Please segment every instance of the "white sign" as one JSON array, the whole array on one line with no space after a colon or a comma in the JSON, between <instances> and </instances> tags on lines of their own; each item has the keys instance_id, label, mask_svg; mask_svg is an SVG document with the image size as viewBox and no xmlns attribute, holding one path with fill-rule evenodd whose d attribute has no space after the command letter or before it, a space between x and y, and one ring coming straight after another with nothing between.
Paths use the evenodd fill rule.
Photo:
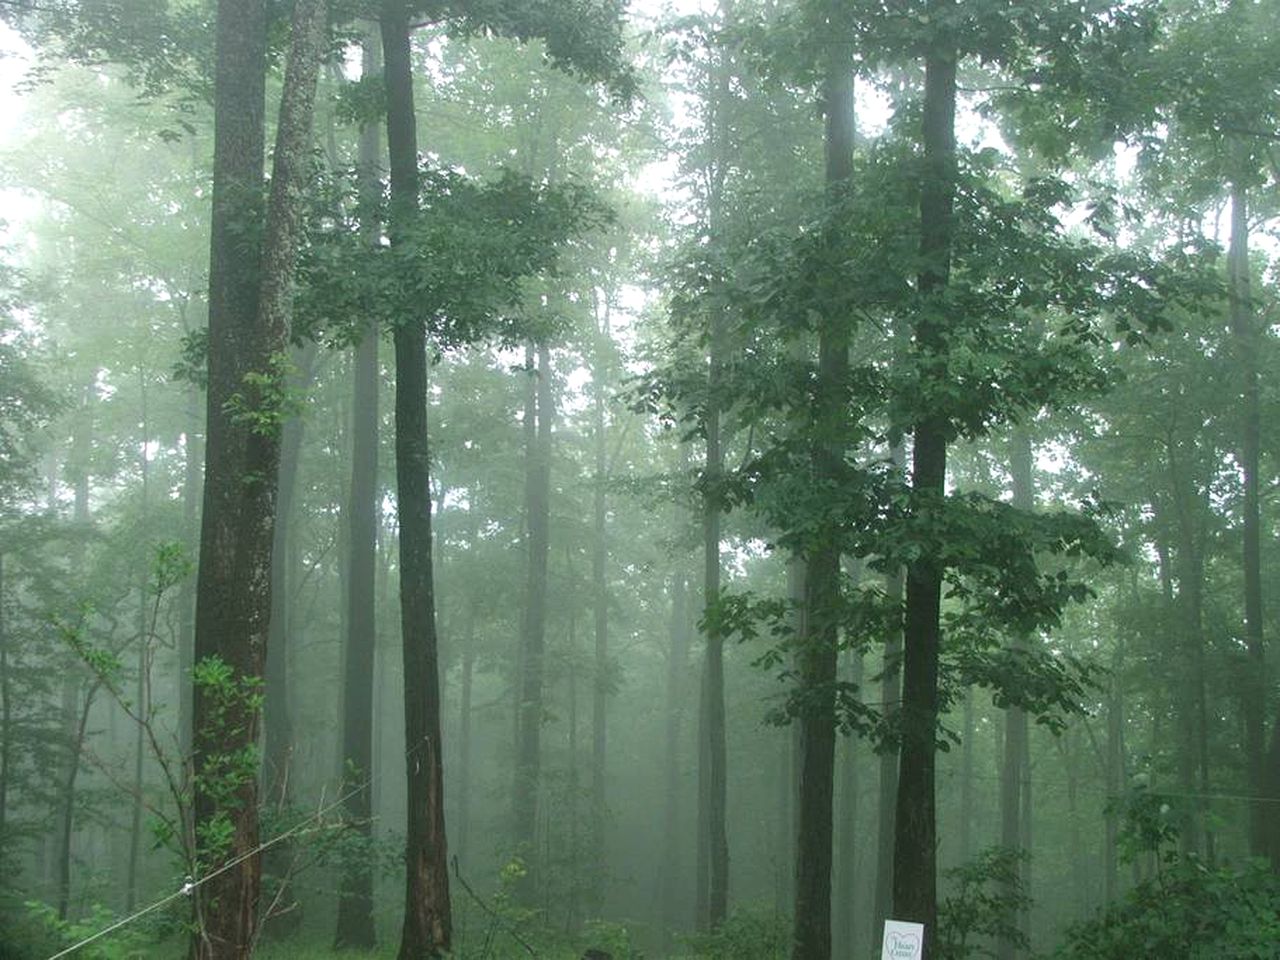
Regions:
<instances>
[{"instance_id":1,"label":"white sign","mask_svg":"<svg viewBox=\"0 0 1280 960\"><path fill-rule=\"evenodd\" d=\"M882 944L881 960L919 960L923 956L924 924L893 920L885 920Z\"/></svg>"}]
</instances>

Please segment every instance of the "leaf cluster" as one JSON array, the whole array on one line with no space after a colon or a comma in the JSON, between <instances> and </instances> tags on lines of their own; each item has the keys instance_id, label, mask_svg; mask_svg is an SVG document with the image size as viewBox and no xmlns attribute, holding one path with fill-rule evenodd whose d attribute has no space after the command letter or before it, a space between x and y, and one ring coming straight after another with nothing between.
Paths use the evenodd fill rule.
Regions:
<instances>
[{"instance_id":1,"label":"leaf cluster","mask_svg":"<svg viewBox=\"0 0 1280 960\"><path fill-rule=\"evenodd\" d=\"M356 340L370 320L387 330L403 323L423 323L439 347L453 347L495 337L510 341L530 335L520 317L528 278L554 274L560 252L574 240L608 223L612 215L592 190L574 181L556 185L539 184L509 171L486 183L450 169L428 168L422 172L419 209L410 222L397 223L397 243L371 242L366 223L386 218L386 205L363 222L349 214L357 209L350 181L333 185L323 206L313 212L310 232L299 263L298 326L310 335L325 334L338 342Z\"/></svg>"}]
</instances>

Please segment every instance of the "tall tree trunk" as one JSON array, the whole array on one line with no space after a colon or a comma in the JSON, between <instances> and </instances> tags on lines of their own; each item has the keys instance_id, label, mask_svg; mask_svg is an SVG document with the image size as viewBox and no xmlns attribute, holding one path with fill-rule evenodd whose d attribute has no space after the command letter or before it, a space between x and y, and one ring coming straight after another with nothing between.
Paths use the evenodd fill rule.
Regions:
<instances>
[{"instance_id":1,"label":"tall tree trunk","mask_svg":"<svg viewBox=\"0 0 1280 960\"><path fill-rule=\"evenodd\" d=\"M131 814L126 882L125 912L131 914L136 904L139 853L141 848L143 811L145 729L142 721L135 723L134 740L133 800ZM151 645L153 638L153 626L150 622L150 584L146 565L139 586L137 672L134 704L139 718L150 718L150 683ZM149 505L150 462L148 453L149 433L145 371L139 367L139 379L143 433L139 462L141 485L141 527L145 537Z\"/></svg>"},{"instance_id":2,"label":"tall tree trunk","mask_svg":"<svg viewBox=\"0 0 1280 960\"><path fill-rule=\"evenodd\" d=\"M685 692L684 677L688 669L689 643L688 576L679 567L671 578L671 606L665 699L664 791L662 824L663 856L659 866L659 895L664 947L670 948L672 932L685 927L688 919L682 909L684 885L684 848L681 815L680 737L685 711Z\"/></svg>"},{"instance_id":3,"label":"tall tree trunk","mask_svg":"<svg viewBox=\"0 0 1280 960\"><path fill-rule=\"evenodd\" d=\"M208 426L205 493L198 579L195 647L197 663L219 659L232 669L232 683L250 685L233 692L195 687L195 810L198 823L206 827L225 817L231 828L230 845L201 851L203 873L234 858L237 864L196 888L191 951L196 960L249 957L257 931L257 905L260 883L256 777L227 774L227 757L253 753L261 717L249 690L260 682L264 668L271 607L270 567L280 449L278 388L282 386L282 359L286 351L317 75L327 10L322 0L301 0L296 4L277 132L269 205L258 257L252 237L260 218L265 68L266 10L261 0L219 0L216 44L214 193L210 268Z\"/></svg>"},{"instance_id":4,"label":"tall tree trunk","mask_svg":"<svg viewBox=\"0 0 1280 960\"><path fill-rule=\"evenodd\" d=\"M606 524L606 495L607 467L604 371L606 349L611 335L608 303L602 310L596 309L599 315L593 352L593 434L595 481L593 492L592 585L594 632L594 681L592 691L592 789L591 812L592 834L592 906L598 914L607 885L605 837L607 814L606 778L607 738L607 711L610 680L608 637L609 597L606 574L608 551Z\"/></svg>"},{"instance_id":5,"label":"tall tree trunk","mask_svg":"<svg viewBox=\"0 0 1280 960\"><path fill-rule=\"evenodd\" d=\"M469 616L464 638L466 645L463 651L462 674L460 685L459 747L457 776L458 784L458 814L456 826L456 857L464 870L469 864L469 842L471 815L472 749L473 744L472 723L475 652L473 647L475 614L473 609Z\"/></svg>"},{"instance_id":6,"label":"tall tree trunk","mask_svg":"<svg viewBox=\"0 0 1280 960\"><path fill-rule=\"evenodd\" d=\"M271 613L265 665L263 802L266 807L284 813L291 804L292 757L295 747L288 665L290 659L293 577L299 563L293 530L299 467L305 425L302 417L293 417L283 426L277 485L276 516L271 555ZM263 917L271 936L279 938L294 934L301 924L301 908L287 887L295 856L294 844L287 840L272 846L263 856L263 872L276 887L272 894L273 916ZM311 384L317 345L312 341L300 350L291 350L297 373L289 375L291 391L305 391Z\"/></svg>"},{"instance_id":7,"label":"tall tree trunk","mask_svg":"<svg viewBox=\"0 0 1280 960\"><path fill-rule=\"evenodd\" d=\"M568 842L566 875L567 881L565 931L572 935L578 931L580 907L579 902L582 885L579 879L580 845L578 808L580 791L578 755L578 686L577 681L578 645L576 632L577 608L570 603L568 614L568 752L567 797Z\"/></svg>"},{"instance_id":8,"label":"tall tree trunk","mask_svg":"<svg viewBox=\"0 0 1280 960\"><path fill-rule=\"evenodd\" d=\"M194 659L195 575L184 578L179 586L178 603L180 614L177 643L178 649L178 736L183 764L189 763L193 739L194 690L191 673ZM200 440L202 429L199 390L193 385L189 385L186 392L187 410L187 427L184 451L183 518L184 543L194 557L198 548L203 449Z\"/></svg>"},{"instance_id":9,"label":"tall tree trunk","mask_svg":"<svg viewBox=\"0 0 1280 960\"><path fill-rule=\"evenodd\" d=\"M7 822L7 801L12 768L13 724L12 681L8 654L8 641L5 592L3 570L4 552L0 548L0 869L4 868L8 845Z\"/></svg>"},{"instance_id":10,"label":"tall tree trunk","mask_svg":"<svg viewBox=\"0 0 1280 960\"><path fill-rule=\"evenodd\" d=\"M403 653L406 760L408 777L405 909L398 960L412 960L444 954L451 948L451 918L444 811L440 687L433 585L427 403L427 365L425 327L420 317L404 317L393 331L396 373L395 424L397 511L399 521L400 599ZM382 0L380 24L383 47L391 189L391 242L403 244L405 230L418 216L418 155L413 89L409 10L405 0Z\"/></svg>"},{"instance_id":11,"label":"tall tree trunk","mask_svg":"<svg viewBox=\"0 0 1280 960\"><path fill-rule=\"evenodd\" d=\"M831 888L835 738L835 691L839 626L842 605L841 560L838 526L824 522L817 531L816 544L806 556L804 617L797 652L797 669L802 705L799 713L800 745L799 816L795 866L793 960L829 960L831 953ZM842 478L846 436L849 330L847 318L837 315L824 316L818 331L818 367L811 456L816 482L838 486ZM853 47L847 42L832 45L825 83L826 143L826 182L831 203L838 202L852 175L854 135Z\"/></svg>"},{"instance_id":12,"label":"tall tree trunk","mask_svg":"<svg viewBox=\"0 0 1280 960\"><path fill-rule=\"evenodd\" d=\"M697 768L695 826L695 892L694 913L695 927L700 932L708 932L710 928L710 859L711 855L710 834L710 736L708 730L708 680L704 654L703 668L700 673L697 706Z\"/></svg>"},{"instance_id":13,"label":"tall tree trunk","mask_svg":"<svg viewBox=\"0 0 1280 960\"><path fill-rule=\"evenodd\" d=\"M699 915L699 929L714 930L727 918L729 855L727 837L727 771L723 657L723 639L713 621L706 628L700 732L703 742L700 752L699 774L700 824L705 830L702 844L706 861L705 915ZM711 337L710 395L706 413L706 461L704 481L707 487L703 509L704 582L704 609L709 611L718 600L721 588L721 503L719 487L723 468L718 400L714 398L719 386L723 366L722 319L713 315Z\"/></svg>"},{"instance_id":14,"label":"tall tree trunk","mask_svg":"<svg viewBox=\"0 0 1280 960\"><path fill-rule=\"evenodd\" d=\"M898 918L925 924L924 960L930 958L937 933L935 751L937 715L942 567L937 558L926 554L908 567L905 615L900 769L896 809L894 867L894 912ZM925 94L923 108L923 178L920 197L920 250L922 265L917 284L922 303L915 327L916 362L925 365L924 377L946 376L936 372L947 348L944 327L946 322L945 291L949 280L955 171L956 40L951 27L936 26L925 59ZM914 426L912 488L915 509L925 515L939 509L944 502L947 446L945 417L930 414ZM929 0L926 11L932 24L945 24L954 14L953 0Z\"/></svg>"},{"instance_id":15,"label":"tall tree trunk","mask_svg":"<svg viewBox=\"0 0 1280 960\"><path fill-rule=\"evenodd\" d=\"M1251 300L1247 191L1241 178L1231 183L1232 215L1228 261L1231 330L1237 353L1243 399L1239 464L1243 481L1242 529L1246 666L1241 687L1243 704L1247 771L1251 795L1260 799L1250 804L1249 849L1253 856L1267 856L1268 818L1275 815L1261 798L1267 796L1266 755L1266 703L1267 699L1261 561L1261 529L1259 487L1261 436L1261 407L1258 362L1260 344Z\"/></svg>"},{"instance_id":16,"label":"tall tree trunk","mask_svg":"<svg viewBox=\"0 0 1280 960\"><path fill-rule=\"evenodd\" d=\"M1023 782L1025 778L1024 762L1028 744L1028 719L1025 711L1017 706L1010 706L1004 712L1004 737L1000 784L1000 845L1009 850L1026 852L1026 838L1022 830L1024 812L1022 808ZM1029 437L1023 429L1016 429L1012 438L1010 449L1010 469L1013 481L1013 505L1020 510L1031 511L1034 507L1033 455ZM998 960L1012 960L1023 953L1015 940L1002 936L998 941L997 954ZM1025 874L1020 864L1013 885L1004 892L1012 896ZM1014 642L1014 650L1025 651L1030 643L1030 637L1020 636ZM1021 931L1025 926L1025 915L1020 913L1017 924Z\"/></svg>"},{"instance_id":17,"label":"tall tree trunk","mask_svg":"<svg viewBox=\"0 0 1280 960\"><path fill-rule=\"evenodd\" d=\"M972 855L973 797L974 762L975 712L973 688L967 686L964 693L960 796L959 851L958 862L962 864L967 863Z\"/></svg>"},{"instance_id":18,"label":"tall tree trunk","mask_svg":"<svg viewBox=\"0 0 1280 960\"><path fill-rule=\"evenodd\" d=\"M877 813L877 845L872 938L872 951L880 951L884 920L893 917L893 873L896 811L900 748L894 743L881 747L879 754ZM899 619L885 641L882 669L881 686L882 710L888 723L897 723L896 716L901 704L901 675L902 633ZM888 573L885 578L886 597L893 610L901 610L904 592L904 573L899 569ZM899 445L892 453L893 462L900 470L905 461L905 453Z\"/></svg>"},{"instance_id":19,"label":"tall tree trunk","mask_svg":"<svg viewBox=\"0 0 1280 960\"><path fill-rule=\"evenodd\" d=\"M1178 767L1181 791L1188 796L1201 795L1200 800L1188 805L1198 810L1184 821L1183 850L1201 852L1211 863L1214 858L1214 840L1207 818L1207 798L1209 791L1208 722L1204 643L1204 530L1200 516L1205 506L1195 488L1189 465L1181 462L1176 440L1170 438L1168 466L1176 535L1177 614L1182 702L1176 712L1179 738Z\"/></svg>"},{"instance_id":20,"label":"tall tree trunk","mask_svg":"<svg viewBox=\"0 0 1280 960\"><path fill-rule=\"evenodd\" d=\"M372 841L372 797L368 782L374 772L373 730L376 629L376 579L378 522L379 330L374 322L368 321L355 351L352 417L352 462L347 515L348 543L342 746L344 787L351 792L344 805L353 831L365 847ZM374 880L370 857L360 855L344 864L335 930L334 948L373 949L377 942L373 911ZM382 193L378 169L382 146L379 125L372 122L362 125L357 146L362 227L371 245L377 243L380 230L376 209ZM374 37L366 34L362 42L362 77L374 77L381 73L380 49Z\"/></svg>"},{"instance_id":21,"label":"tall tree trunk","mask_svg":"<svg viewBox=\"0 0 1280 960\"><path fill-rule=\"evenodd\" d=\"M1119 815L1116 805L1120 799L1125 780L1123 735L1124 723L1121 678L1124 665L1123 644L1118 642L1112 658L1107 704L1107 741L1105 767L1106 803L1104 830L1104 888L1105 904L1110 905L1117 898L1119 890Z\"/></svg>"},{"instance_id":22,"label":"tall tree trunk","mask_svg":"<svg viewBox=\"0 0 1280 960\"><path fill-rule=\"evenodd\" d=\"M838 875L839 880L835 899L838 922L835 937L836 955L843 957L851 957L857 954L858 934L857 891L860 864L858 856L859 820L861 809L859 801L859 769L861 765L861 751L856 737L847 735L844 739L840 796ZM850 650L847 655L848 667L848 680L854 690L860 690L863 680L863 656L861 650Z\"/></svg>"},{"instance_id":23,"label":"tall tree trunk","mask_svg":"<svg viewBox=\"0 0 1280 960\"><path fill-rule=\"evenodd\" d=\"M541 731L544 709L544 668L549 542L551 445L553 410L549 349L545 343L537 346L537 372L530 371L535 399L535 427L525 429L532 444L527 451L526 499L527 505L527 573L522 645L519 720L514 793L515 840L528 868L524 886L527 902L532 902L544 879L537 851L538 802L541 776ZM527 358L533 354L532 346L526 352Z\"/></svg>"},{"instance_id":24,"label":"tall tree trunk","mask_svg":"<svg viewBox=\"0 0 1280 960\"><path fill-rule=\"evenodd\" d=\"M92 684L78 663L69 667L61 685L61 722L68 750L59 815L55 859L56 863L59 919L66 920L70 901L72 847L76 804L74 792L80 765L85 734L83 717L88 717L81 700L82 693L87 703ZM93 428L92 409L95 392L92 376L83 389L81 411L76 420L67 467L73 474L73 523L80 538L73 548L71 558L72 569L76 575L83 575L86 559L85 546L91 525L89 460Z\"/></svg>"}]
</instances>

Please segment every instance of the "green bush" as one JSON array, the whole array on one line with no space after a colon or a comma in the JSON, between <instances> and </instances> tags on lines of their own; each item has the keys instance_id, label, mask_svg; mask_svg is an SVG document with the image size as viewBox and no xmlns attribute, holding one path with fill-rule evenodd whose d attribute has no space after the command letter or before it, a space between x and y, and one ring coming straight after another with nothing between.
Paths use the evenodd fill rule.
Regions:
<instances>
[{"instance_id":1,"label":"green bush","mask_svg":"<svg viewBox=\"0 0 1280 960\"><path fill-rule=\"evenodd\" d=\"M692 935L684 940L692 954L704 960L782 960L789 955L791 944L791 919L769 908L748 908L735 910L718 929L709 933Z\"/></svg>"},{"instance_id":2,"label":"green bush","mask_svg":"<svg viewBox=\"0 0 1280 960\"><path fill-rule=\"evenodd\" d=\"M1280 956L1280 879L1261 863L1251 862L1241 869L1212 868L1192 857L1165 863L1156 876L1138 885L1120 902L1095 919L1073 928L1053 957L1057 960L1130 960L1135 957L1149 957L1164 960L1277 960Z\"/></svg>"}]
</instances>

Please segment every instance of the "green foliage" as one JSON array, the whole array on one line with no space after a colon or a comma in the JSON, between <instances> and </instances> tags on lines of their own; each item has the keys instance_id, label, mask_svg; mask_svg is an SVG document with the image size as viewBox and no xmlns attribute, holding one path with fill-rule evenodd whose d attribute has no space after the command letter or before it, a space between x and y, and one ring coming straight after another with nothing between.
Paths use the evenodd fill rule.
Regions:
<instances>
[{"instance_id":1,"label":"green foliage","mask_svg":"<svg viewBox=\"0 0 1280 960\"><path fill-rule=\"evenodd\" d=\"M254 434L264 437L278 437L286 421L300 414L303 407L303 398L291 384L294 369L289 353L282 351L269 357L266 370L248 371L242 377L242 390L232 394L226 402L225 409L232 422L245 426Z\"/></svg>"},{"instance_id":2,"label":"green foliage","mask_svg":"<svg viewBox=\"0 0 1280 960\"><path fill-rule=\"evenodd\" d=\"M972 861L944 871L950 890L939 902L938 939L933 955L942 960L967 960L974 957L996 957L994 942L1003 940L1021 949L1028 947L1027 937L1019 925L1019 918L1032 903L1022 884L1021 870L1027 859L1025 852L992 846L980 852Z\"/></svg>"},{"instance_id":3,"label":"green foliage","mask_svg":"<svg viewBox=\"0 0 1280 960\"><path fill-rule=\"evenodd\" d=\"M431 3L437 22L444 21L459 36L494 34L525 42L535 39L544 41L548 58L555 65L583 79L604 83L619 102L629 102L637 93L637 77L624 55L622 26L625 3L621 0L448 0Z\"/></svg>"},{"instance_id":4,"label":"green foliage","mask_svg":"<svg viewBox=\"0 0 1280 960\"><path fill-rule=\"evenodd\" d=\"M711 932L689 936L683 940L696 956L705 960L779 960L789 955L792 940L790 918L763 907L741 907L734 910L718 928Z\"/></svg>"},{"instance_id":5,"label":"green foliage","mask_svg":"<svg viewBox=\"0 0 1280 960\"><path fill-rule=\"evenodd\" d=\"M98 933L116 921L118 917L104 905L95 903L87 914L81 918L70 921L59 919L56 908L44 903L35 901L26 903L29 919L45 934L32 933L32 947L42 951L39 955L43 956L48 944L55 951L80 942ZM91 960L134 960L142 954L149 940L147 925L132 925L76 951L76 956Z\"/></svg>"},{"instance_id":6,"label":"green foliage","mask_svg":"<svg viewBox=\"0 0 1280 960\"><path fill-rule=\"evenodd\" d=\"M1125 960L1132 957L1159 957L1171 960L1273 960L1280 937L1280 877L1256 860L1239 867L1212 867L1194 858L1177 859L1131 890L1120 903L1109 907L1100 917L1071 929L1064 944L1051 955L1056 960Z\"/></svg>"},{"instance_id":7,"label":"green foliage","mask_svg":"<svg viewBox=\"0 0 1280 960\"><path fill-rule=\"evenodd\" d=\"M334 210L356 210L355 191L351 184L334 183L312 217L312 230L299 267L300 283L298 324L316 336L322 330L339 343L357 339L368 319L376 319L385 330L408 322L423 322L440 348L455 347L495 337L508 342L549 335L552 331L532 329L522 314L529 278L554 273L560 253L575 240L609 223L612 215L592 190L576 181L547 186L506 170L493 180L482 181L455 170L432 168L422 170L419 208L409 222L397 222L398 242L388 247L371 245L362 230Z\"/></svg>"}]
</instances>

